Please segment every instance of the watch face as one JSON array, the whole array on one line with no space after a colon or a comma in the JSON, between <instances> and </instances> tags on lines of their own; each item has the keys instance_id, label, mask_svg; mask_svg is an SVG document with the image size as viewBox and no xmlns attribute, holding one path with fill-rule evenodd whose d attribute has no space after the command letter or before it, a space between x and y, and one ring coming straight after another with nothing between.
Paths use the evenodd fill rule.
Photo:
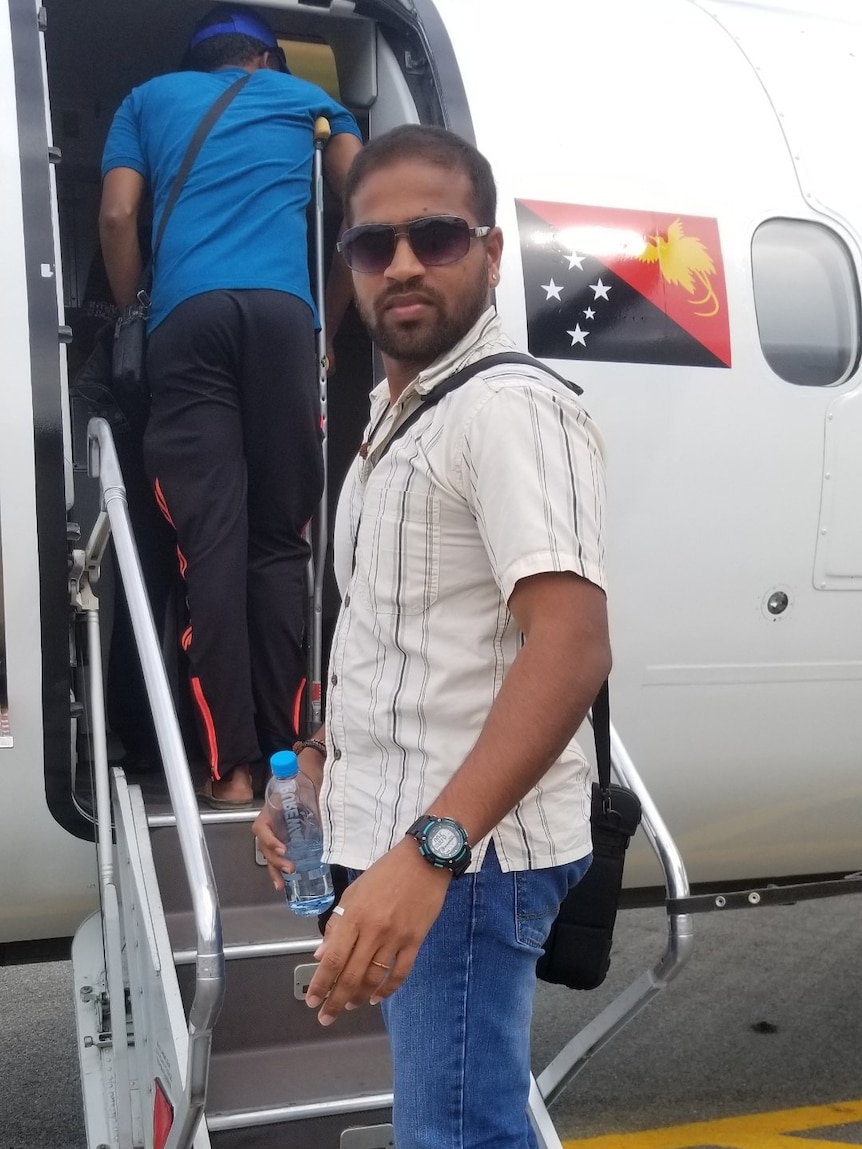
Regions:
<instances>
[{"instance_id":1,"label":"watch face","mask_svg":"<svg viewBox=\"0 0 862 1149\"><path fill-rule=\"evenodd\" d=\"M431 853L442 859L448 860L456 857L462 849L464 844L460 833L451 826L444 823L433 826L426 835L427 846Z\"/></svg>"}]
</instances>

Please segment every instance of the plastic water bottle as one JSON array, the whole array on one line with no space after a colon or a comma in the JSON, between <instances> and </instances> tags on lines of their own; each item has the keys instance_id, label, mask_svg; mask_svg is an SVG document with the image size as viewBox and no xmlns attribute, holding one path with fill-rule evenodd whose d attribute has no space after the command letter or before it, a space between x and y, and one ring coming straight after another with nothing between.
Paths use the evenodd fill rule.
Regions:
<instances>
[{"instance_id":1,"label":"plastic water bottle","mask_svg":"<svg viewBox=\"0 0 862 1149\"><path fill-rule=\"evenodd\" d=\"M303 916L315 916L326 911L334 902L333 885L329 866L322 862L322 832L318 817L316 796L312 782L300 772L296 754L286 750L272 754L270 761L273 776L266 786L266 802L273 830L286 847L286 856L295 866L294 874L283 873L287 904L294 913Z\"/></svg>"}]
</instances>

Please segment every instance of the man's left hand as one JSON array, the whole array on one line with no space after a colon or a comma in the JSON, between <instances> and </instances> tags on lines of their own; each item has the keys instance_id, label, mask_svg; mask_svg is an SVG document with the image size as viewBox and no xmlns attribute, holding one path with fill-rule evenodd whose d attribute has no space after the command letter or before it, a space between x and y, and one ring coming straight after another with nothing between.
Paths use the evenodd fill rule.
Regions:
<instances>
[{"instance_id":1,"label":"man's left hand","mask_svg":"<svg viewBox=\"0 0 862 1149\"><path fill-rule=\"evenodd\" d=\"M415 841L406 838L381 858L348 887L338 906L344 913L331 915L323 940L314 955L320 964L308 987L306 1002L313 1009L323 1004L317 1017L323 1026L333 1023L343 1009L354 1009L369 1002L375 1004L394 993L408 975L420 947L441 910L451 877L448 870L432 868L419 854Z\"/></svg>"}]
</instances>

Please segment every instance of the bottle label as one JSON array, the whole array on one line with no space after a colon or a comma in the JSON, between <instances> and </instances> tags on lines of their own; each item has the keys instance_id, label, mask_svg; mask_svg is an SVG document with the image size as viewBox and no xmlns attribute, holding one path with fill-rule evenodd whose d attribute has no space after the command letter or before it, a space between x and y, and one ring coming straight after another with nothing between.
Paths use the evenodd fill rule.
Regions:
<instances>
[{"instance_id":1,"label":"bottle label","mask_svg":"<svg viewBox=\"0 0 862 1149\"><path fill-rule=\"evenodd\" d=\"M295 787L283 790L281 796L283 813L286 820L294 819L299 816L298 801Z\"/></svg>"}]
</instances>

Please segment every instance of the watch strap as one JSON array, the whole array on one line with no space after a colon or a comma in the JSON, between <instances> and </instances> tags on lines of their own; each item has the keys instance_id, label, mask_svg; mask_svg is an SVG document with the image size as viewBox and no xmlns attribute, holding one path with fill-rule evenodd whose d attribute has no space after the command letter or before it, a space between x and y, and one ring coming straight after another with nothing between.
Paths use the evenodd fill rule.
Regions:
<instances>
[{"instance_id":1,"label":"watch strap","mask_svg":"<svg viewBox=\"0 0 862 1149\"><path fill-rule=\"evenodd\" d=\"M421 856L431 865L439 869L448 869L455 879L462 876L469 866L472 858L472 853L467 832L463 826L454 819L430 814L423 814L406 830L406 835L414 838L418 843ZM448 823L459 831L463 840L462 850L454 858L446 859L434 854L427 844L427 833L435 824Z\"/></svg>"}]
</instances>

